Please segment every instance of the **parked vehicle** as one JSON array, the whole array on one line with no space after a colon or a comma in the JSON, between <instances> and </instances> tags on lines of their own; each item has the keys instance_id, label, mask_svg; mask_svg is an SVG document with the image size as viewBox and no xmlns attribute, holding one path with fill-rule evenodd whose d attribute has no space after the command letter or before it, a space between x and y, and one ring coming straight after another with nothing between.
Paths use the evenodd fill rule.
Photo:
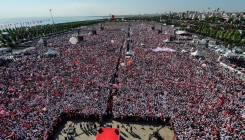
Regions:
<instances>
[{"instance_id":1,"label":"parked vehicle","mask_svg":"<svg viewBox=\"0 0 245 140\"><path fill-rule=\"evenodd\" d=\"M0 55L8 53L11 53L12 52L12 48L8 47L4 48L0 48Z\"/></svg>"}]
</instances>

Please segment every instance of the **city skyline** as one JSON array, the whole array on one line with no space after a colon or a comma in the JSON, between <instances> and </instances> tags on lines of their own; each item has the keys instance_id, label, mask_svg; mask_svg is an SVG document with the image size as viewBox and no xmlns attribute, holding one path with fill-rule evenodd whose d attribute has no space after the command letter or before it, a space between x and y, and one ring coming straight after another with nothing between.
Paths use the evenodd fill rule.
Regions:
<instances>
[{"instance_id":1,"label":"city skyline","mask_svg":"<svg viewBox=\"0 0 245 140\"><path fill-rule=\"evenodd\" d=\"M236 0L235 2L231 0L215 0L217 1L207 0L203 1L199 0L153 0L116 0L118 1L111 0L107 0L103 1L99 0L92 0L88 1L82 0L72 0L66 1L54 0L50 1L46 0L38 1L25 0L19 1L15 0L7 1L0 0L0 18L8 18L31 17L50 17L50 8L54 17L77 16L107 16L111 14L118 15L125 15L150 14L161 13L178 12L194 11L203 12L211 12L219 7L219 11L232 12L244 12L243 5L245 5L245 0Z\"/></svg>"}]
</instances>

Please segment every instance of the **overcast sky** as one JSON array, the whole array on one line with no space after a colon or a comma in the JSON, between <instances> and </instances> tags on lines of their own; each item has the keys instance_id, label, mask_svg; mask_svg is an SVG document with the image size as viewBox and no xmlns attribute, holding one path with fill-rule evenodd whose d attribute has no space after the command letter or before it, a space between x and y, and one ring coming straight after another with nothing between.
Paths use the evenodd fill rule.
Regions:
<instances>
[{"instance_id":1,"label":"overcast sky","mask_svg":"<svg viewBox=\"0 0 245 140\"><path fill-rule=\"evenodd\" d=\"M93 15L106 16L110 14L119 15L138 14L142 14L163 13L171 11L175 12L196 11L202 12L205 10L207 13L209 6L211 11L219 7L220 11L231 12L238 12L245 11L245 0L0 0L0 18L29 17L50 17L50 9L52 9L52 13L54 17L61 16L91 16Z\"/></svg>"}]
</instances>

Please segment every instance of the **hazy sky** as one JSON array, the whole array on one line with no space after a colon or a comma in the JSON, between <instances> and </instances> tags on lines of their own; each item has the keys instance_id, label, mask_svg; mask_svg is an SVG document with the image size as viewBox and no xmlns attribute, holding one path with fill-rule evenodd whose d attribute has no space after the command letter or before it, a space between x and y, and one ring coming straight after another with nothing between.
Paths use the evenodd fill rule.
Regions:
<instances>
[{"instance_id":1,"label":"hazy sky","mask_svg":"<svg viewBox=\"0 0 245 140\"><path fill-rule=\"evenodd\" d=\"M200 11L198 12L208 11L208 7L210 7L210 11L215 9L219 7L221 11L231 12L235 11L236 12L245 11L245 0L0 0L0 18L25 17L49 17L50 15L49 9L52 9L52 13L54 17L61 16L86 16L99 15L103 16L111 14L119 15L118 14L124 15L129 14L142 14L146 13L150 14L155 13L163 13L171 11L177 12L194 11Z\"/></svg>"}]
</instances>

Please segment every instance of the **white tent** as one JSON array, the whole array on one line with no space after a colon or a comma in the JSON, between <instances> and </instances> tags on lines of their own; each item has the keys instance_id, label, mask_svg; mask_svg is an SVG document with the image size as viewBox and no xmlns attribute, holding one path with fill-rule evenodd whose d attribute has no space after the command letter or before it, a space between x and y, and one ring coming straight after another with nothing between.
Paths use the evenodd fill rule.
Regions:
<instances>
[{"instance_id":1,"label":"white tent","mask_svg":"<svg viewBox=\"0 0 245 140\"><path fill-rule=\"evenodd\" d=\"M193 46L190 51L191 52L195 51L194 50Z\"/></svg>"},{"instance_id":2,"label":"white tent","mask_svg":"<svg viewBox=\"0 0 245 140\"><path fill-rule=\"evenodd\" d=\"M191 55L196 56L202 56L202 55L199 51L199 50L194 51L196 52L191 53Z\"/></svg>"},{"instance_id":3,"label":"white tent","mask_svg":"<svg viewBox=\"0 0 245 140\"><path fill-rule=\"evenodd\" d=\"M206 40L199 40L198 43L200 45L205 45L206 44Z\"/></svg>"},{"instance_id":4,"label":"white tent","mask_svg":"<svg viewBox=\"0 0 245 140\"><path fill-rule=\"evenodd\" d=\"M45 54L49 56L53 56L57 54L53 51L54 50L49 49L48 50Z\"/></svg>"},{"instance_id":5,"label":"white tent","mask_svg":"<svg viewBox=\"0 0 245 140\"><path fill-rule=\"evenodd\" d=\"M223 55L226 57L233 58L237 56L235 53L230 53L232 52L228 51Z\"/></svg>"},{"instance_id":6,"label":"white tent","mask_svg":"<svg viewBox=\"0 0 245 140\"><path fill-rule=\"evenodd\" d=\"M10 33L6 32L2 32L3 35L8 35Z\"/></svg>"},{"instance_id":7,"label":"white tent","mask_svg":"<svg viewBox=\"0 0 245 140\"><path fill-rule=\"evenodd\" d=\"M171 40L168 39L164 40L165 43L169 43L170 41Z\"/></svg>"},{"instance_id":8,"label":"white tent","mask_svg":"<svg viewBox=\"0 0 245 140\"><path fill-rule=\"evenodd\" d=\"M41 37L40 40L37 42L41 44L45 42L44 41Z\"/></svg>"},{"instance_id":9,"label":"white tent","mask_svg":"<svg viewBox=\"0 0 245 140\"><path fill-rule=\"evenodd\" d=\"M126 55L129 56L133 56L134 54L135 53L131 50L130 49L127 53L126 51Z\"/></svg>"},{"instance_id":10,"label":"white tent","mask_svg":"<svg viewBox=\"0 0 245 140\"><path fill-rule=\"evenodd\" d=\"M140 43L140 44L143 48L145 45L144 43Z\"/></svg>"},{"instance_id":11,"label":"white tent","mask_svg":"<svg viewBox=\"0 0 245 140\"><path fill-rule=\"evenodd\" d=\"M93 35L92 31L91 31L87 34L92 35Z\"/></svg>"},{"instance_id":12,"label":"white tent","mask_svg":"<svg viewBox=\"0 0 245 140\"><path fill-rule=\"evenodd\" d=\"M216 41L214 40L210 40L209 43L209 45L216 45Z\"/></svg>"},{"instance_id":13,"label":"white tent","mask_svg":"<svg viewBox=\"0 0 245 140\"><path fill-rule=\"evenodd\" d=\"M183 53L187 53L189 51L187 51L183 49L183 50L180 51Z\"/></svg>"},{"instance_id":14,"label":"white tent","mask_svg":"<svg viewBox=\"0 0 245 140\"><path fill-rule=\"evenodd\" d=\"M177 35L186 34L188 33L185 31L179 30L175 32Z\"/></svg>"}]
</instances>

